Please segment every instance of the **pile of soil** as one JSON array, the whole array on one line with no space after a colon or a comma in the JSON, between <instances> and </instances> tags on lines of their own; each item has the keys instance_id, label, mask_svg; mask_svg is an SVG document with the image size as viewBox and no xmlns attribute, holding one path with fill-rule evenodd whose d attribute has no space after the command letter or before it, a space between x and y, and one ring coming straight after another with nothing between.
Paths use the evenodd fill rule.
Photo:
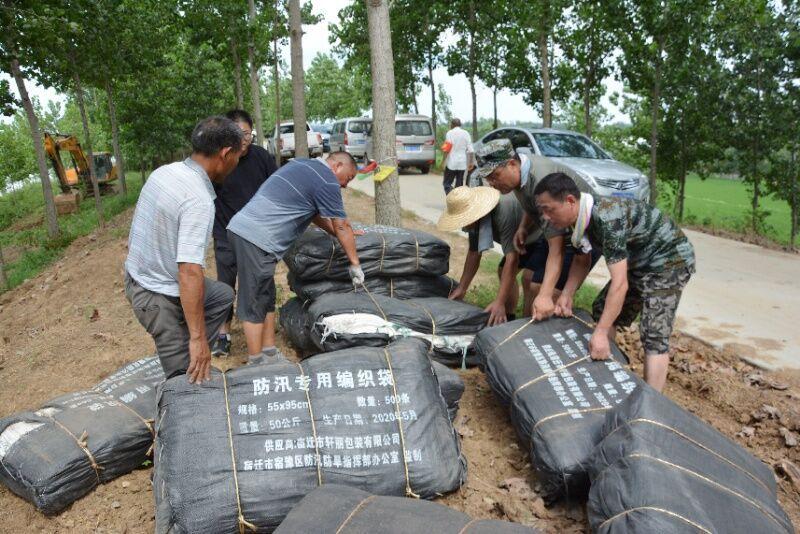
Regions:
<instances>
[{"instance_id":1,"label":"pile of soil","mask_svg":"<svg viewBox=\"0 0 800 534\"><path fill-rule=\"evenodd\" d=\"M110 221L105 230L77 240L68 248L64 257L41 275L0 296L0 416L35 407L52 397L91 386L123 364L154 352L152 341L136 320L124 295L122 278L131 210ZM716 351L697 340L676 334L674 342L676 349L666 394L773 466L782 464L791 470L790 462L800 466L800 445L787 446L800 438L800 373L766 373ZM480 370L459 371L467 384L457 422L469 468L467 483L458 491L438 501L475 517L506 519L528 524L549 532L584 532L588 527L583 503L560 503L547 509L538 491L528 458L518 442L506 410L497 402ZM153 499L149 481L150 469L141 469L96 489L57 517L47 517L0 485L0 526L8 532L41 532L148 533L153 531ZM466 252L466 240L453 234L439 232L431 225L406 212L403 224L441 236L453 245L450 275L458 279ZM788 476L779 476L779 499L795 525L800 527L800 477L793 484ZM345 196L347 211L361 222L372 223L373 199L348 191ZM214 362L220 369L244 364L247 357L240 325L234 321L232 357ZM632 367L641 374L641 349L635 332L620 332L619 342L632 359ZM290 297L283 264L278 268L279 304ZM290 358L295 355L284 336L279 334L278 345ZM474 283L491 284L491 275L480 271ZM208 257L209 276L214 276L213 257Z\"/></svg>"}]
</instances>

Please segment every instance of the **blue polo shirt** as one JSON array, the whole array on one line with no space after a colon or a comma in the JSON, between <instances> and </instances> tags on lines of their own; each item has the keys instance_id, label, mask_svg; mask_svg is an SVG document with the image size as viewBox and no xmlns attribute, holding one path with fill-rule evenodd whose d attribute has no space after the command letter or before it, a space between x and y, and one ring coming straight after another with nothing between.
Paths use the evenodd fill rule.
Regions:
<instances>
[{"instance_id":1,"label":"blue polo shirt","mask_svg":"<svg viewBox=\"0 0 800 534\"><path fill-rule=\"evenodd\" d=\"M263 250L281 258L286 251L305 230L316 215L326 218L346 219L341 192L341 188L335 175L324 161L317 159L294 159L274 173L267 181L263 183L253 197L231 220L227 229Z\"/></svg>"}]
</instances>

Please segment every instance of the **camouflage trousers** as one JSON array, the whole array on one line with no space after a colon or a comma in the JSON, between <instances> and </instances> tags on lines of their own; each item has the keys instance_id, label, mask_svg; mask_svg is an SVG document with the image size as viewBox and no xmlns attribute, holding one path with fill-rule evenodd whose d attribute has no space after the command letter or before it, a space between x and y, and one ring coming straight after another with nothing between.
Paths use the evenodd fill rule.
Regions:
<instances>
[{"instance_id":1,"label":"camouflage trousers","mask_svg":"<svg viewBox=\"0 0 800 534\"><path fill-rule=\"evenodd\" d=\"M628 288L622 309L615 323L616 326L629 326L641 312L640 335L645 354L660 354L669 352L669 340L673 327L677 308L684 288L694 271L693 266L659 272L638 273L628 272ZM593 303L593 316L595 321L599 320L604 308L610 282L604 288Z\"/></svg>"}]
</instances>

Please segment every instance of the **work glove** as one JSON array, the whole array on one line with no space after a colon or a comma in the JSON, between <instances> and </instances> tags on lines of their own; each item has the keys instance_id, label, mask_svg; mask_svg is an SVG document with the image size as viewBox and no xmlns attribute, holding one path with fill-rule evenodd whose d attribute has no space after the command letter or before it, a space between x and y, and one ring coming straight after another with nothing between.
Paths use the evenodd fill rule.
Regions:
<instances>
[{"instance_id":1,"label":"work glove","mask_svg":"<svg viewBox=\"0 0 800 534\"><path fill-rule=\"evenodd\" d=\"M348 270L351 280L355 286L363 285L365 279L365 275L360 265L350 265Z\"/></svg>"}]
</instances>

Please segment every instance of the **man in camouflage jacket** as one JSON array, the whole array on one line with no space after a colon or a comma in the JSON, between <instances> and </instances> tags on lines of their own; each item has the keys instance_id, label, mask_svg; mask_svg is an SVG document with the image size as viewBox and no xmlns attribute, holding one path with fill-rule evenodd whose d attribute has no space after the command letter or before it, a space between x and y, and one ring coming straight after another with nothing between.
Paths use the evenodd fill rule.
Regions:
<instances>
[{"instance_id":1,"label":"man in camouflage jacket","mask_svg":"<svg viewBox=\"0 0 800 534\"><path fill-rule=\"evenodd\" d=\"M553 173L543 178L536 186L534 193L537 205L544 219L557 228L572 229L572 242L578 246L582 243L582 251L600 249L611 273L611 280L599 294L593 305L593 315L597 325L590 341L592 359L607 359L610 353L610 341L615 338L615 326L629 326L641 312L640 334L645 356L644 376L647 383L661 392L666 382L669 360L669 340L681 294L695 268L694 248L679 227L658 209L640 201L625 198L599 197L591 202L581 201L581 192L570 177L560 173ZM565 316L572 316L572 297L588 273L588 253L575 255L566 285L556 304L555 314ZM580 210L586 210L583 217Z\"/></svg>"},{"instance_id":2,"label":"man in camouflage jacket","mask_svg":"<svg viewBox=\"0 0 800 534\"><path fill-rule=\"evenodd\" d=\"M565 230L557 229L543 221L534 199L534 188L546 174L532 163L534 157L516 153L509 139L502 138L488 141L476 151L478 167L470 178L483 182L504 194L513 193L522 208L522 217L513 239L513 244L519 255L519 266L531 273L530 277L523 274L523 279L536 296L532 304L532 315L537 321L551 316L555 309L555 299L566 282L561 273L568 273L574 255L572 247L565 247ZM591 191L590 186L578 177L576 181L581 191ZM596 252L592 257L590 268L600 258Z\"/></svg>"}]
</instances>

